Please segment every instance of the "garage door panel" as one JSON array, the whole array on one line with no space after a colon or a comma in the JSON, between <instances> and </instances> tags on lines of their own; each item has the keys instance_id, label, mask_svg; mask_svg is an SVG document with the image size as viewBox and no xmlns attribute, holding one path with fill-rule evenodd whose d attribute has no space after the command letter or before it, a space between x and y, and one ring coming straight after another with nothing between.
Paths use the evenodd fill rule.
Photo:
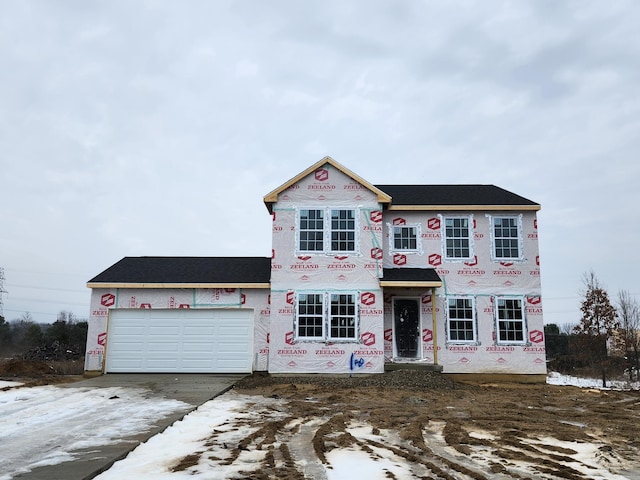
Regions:
<instances>
[{"instance_id":1,"label":"garage door panel","mask_svg":"<svg viewBox=\"0 0 640 480\"><path fill-rule=\"evenodd\" d=\"M105 372L138 372L233 373L250 373L252 369L253 345L253 311L246 309L190 309L178 310L144 309L114 309L109 312L107 350L105 357Z\"/></svg>"}]
</instances>

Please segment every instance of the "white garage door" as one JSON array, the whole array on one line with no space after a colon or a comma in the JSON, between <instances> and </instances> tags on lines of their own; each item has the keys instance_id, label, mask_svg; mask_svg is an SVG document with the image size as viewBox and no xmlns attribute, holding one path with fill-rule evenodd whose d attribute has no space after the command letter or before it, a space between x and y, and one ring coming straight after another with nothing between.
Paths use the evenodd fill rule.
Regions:
<instances>
[{"instance_id":1,"label":"white garage door","mask_svg":"<svg viewBox=\"0 0 640 480\"><path fill-rule=\"evenodd\" d=\"M197 373L250 373L252 369L253 345L253 311L240 309L112 309L109 314L105 364L105 372L119 373L134 372L162 373L166 372Z\"/></svg>"}]
</instances>

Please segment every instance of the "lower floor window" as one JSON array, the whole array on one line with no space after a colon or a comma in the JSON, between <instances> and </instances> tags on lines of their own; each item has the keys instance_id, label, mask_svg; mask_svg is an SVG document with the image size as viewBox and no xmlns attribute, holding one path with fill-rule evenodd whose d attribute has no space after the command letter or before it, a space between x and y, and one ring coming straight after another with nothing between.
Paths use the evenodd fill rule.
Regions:
<instances>
[{"instance_id":1,"label":"lower floor window","mask_svg":"<svg viewBox=\"0 0 640 480\"><path fill-rule=\"evenodd\" d=\"M298 293L296 305L296 337L301 340L333 340L352 341L358 339L358 320L357 293L351 293L313 292L315 293Z\"/></svg>"},{"instance_id":2,"label":"lower floor window","mask_svg":"<svg viewBox=\"0 0 640 480\"><path fill-rule=\"evenodd\" d=\"M450 342L474 342L476 339L476 330L475 311L473 298L469 297L450 297L447 301L448 329L448 338Z\"/></svg>"},{"instance_id":3,"label":"lower floor window","mask_svg":"<svg viewBox=\"0 0 640 480\"><path fill-rule=\"evenodd\" d=\"M499 298L496 299L497 307L497 320L498 342L503 343L524 343L525 339L525 324L523 304L522 299L516 298Z\"/></svg>"}]
</instances>

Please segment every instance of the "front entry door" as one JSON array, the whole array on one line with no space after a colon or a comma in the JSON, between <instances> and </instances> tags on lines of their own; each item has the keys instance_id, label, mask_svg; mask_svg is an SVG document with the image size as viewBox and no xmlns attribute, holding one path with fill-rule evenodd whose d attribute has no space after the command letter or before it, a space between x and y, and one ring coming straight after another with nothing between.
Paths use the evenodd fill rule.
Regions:
<instances>
[{"instance_id":1,"label":"front entry door","mask_svg":"<svg viewBox=\"0 0 640 480\"><path fill-rule=\"evenodd\" d=\"M396 352L396 356L402 358L417 358L419 353L420 316L420 312L418 299L394 299L393 303L394 319L394 335Z\"/></svg>"}]
</instances>

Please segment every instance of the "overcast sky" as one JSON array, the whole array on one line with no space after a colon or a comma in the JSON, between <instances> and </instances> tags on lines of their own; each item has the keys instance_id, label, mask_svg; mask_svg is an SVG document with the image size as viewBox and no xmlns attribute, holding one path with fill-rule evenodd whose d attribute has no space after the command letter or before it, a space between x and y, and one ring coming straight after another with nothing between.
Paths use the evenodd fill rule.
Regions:
<instances>
[{"instance_id":1,"label":"overcast sky","mask_svg":"<svg viewBox=\"0 0 640 480\"><path fill-rule=\"evenodd\" d=\"M270 256L272 221L262 201L263 196L327 154L371 183L488 183L500 186L542 204L538 219L545 322L578 322L582 273L592 269L613 298L621 288L640 298L640 161L640 4L637 0L435 1L97 1L5 0L0 3L0 264L5 273L4 315L11 321L29 311L36 321L53 322L61 309L88 318L90 292L85 282L125 256L158 255L205 256Z\"/></svg>"}]
</instances>

